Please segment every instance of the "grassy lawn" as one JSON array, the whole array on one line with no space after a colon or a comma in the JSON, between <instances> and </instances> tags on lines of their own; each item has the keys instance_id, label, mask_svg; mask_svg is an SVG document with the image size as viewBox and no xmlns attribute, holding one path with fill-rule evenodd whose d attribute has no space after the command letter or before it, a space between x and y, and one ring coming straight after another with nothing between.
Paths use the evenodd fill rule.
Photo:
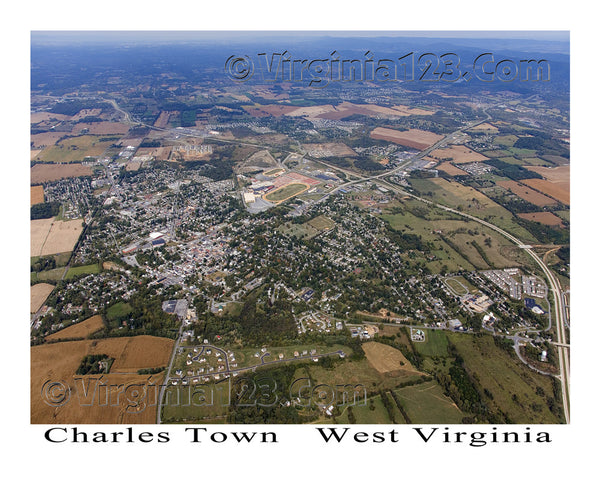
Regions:
<instances>
[{"instance_id":1,"label":"grassy lawn","mask_svg":"<svg viewBox=\"0 0 600 480\"><path fill-rule=\"evenodd\" d=\"M100 264L91 264L90 265L86 265L75 267L70 267L64 279L71 279L75 277L85 275L92 274L100 272Z\"/></svg>"},{"instance_id":2,"label":"grassy lawn","mask_svg":"<svg viewBox=\"0 0 600 480\"><path fill-rule=\"evenodd\" d=\"M122 302L118 302L107 309L107 313L106 315L109 320L113 320L118 318L122 318L133 311L133 308L129 304Z\"/></svg>"},{"instance_id":3,"label":"grassy lawn","mask_svg":"<svg viewBox=\"0 0 600 480\"><path fill-rule=\"evenodd\" d=\"M413 343L416 350L421 354L425 356L438 356L443 357L448 356L448 343L445 331L424 329L426 341L424 342L415 342Z\"/></svg>"}]
</instances>

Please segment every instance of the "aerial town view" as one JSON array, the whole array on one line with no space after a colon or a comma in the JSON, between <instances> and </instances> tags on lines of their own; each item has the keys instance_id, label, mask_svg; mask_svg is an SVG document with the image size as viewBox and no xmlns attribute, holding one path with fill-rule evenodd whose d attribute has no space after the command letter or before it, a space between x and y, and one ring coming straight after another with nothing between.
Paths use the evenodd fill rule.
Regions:
<instances>
[{"instance_id":1,"label":"aerial town view","mask_svg":"<svg viewBox=\"0 0 600 480\"><path fill-rule=\"evenodd\" d=\"M297 38L256 33L249 37L188 31L189 38L134 32L124 36L84 32L77 36L35 30L31 35L30 246L31 303L30 312L31 424L570 424L570 81L569 41L465 39L427 37L329 36L323 32Z\"/></svg>"}]
</instances>

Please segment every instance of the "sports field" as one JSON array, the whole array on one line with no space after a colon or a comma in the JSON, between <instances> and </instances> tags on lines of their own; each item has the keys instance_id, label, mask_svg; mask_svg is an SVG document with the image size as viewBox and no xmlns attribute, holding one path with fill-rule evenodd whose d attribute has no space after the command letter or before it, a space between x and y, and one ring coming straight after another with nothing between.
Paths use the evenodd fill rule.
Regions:
<instances>
[{"instance_id":1,"label":"sports field","mask_svg":"<svg viewBox=\"0 0 600 480\"><path fill-rule=\"evenodd\" d=\"M310 185L299 183L291 183L270 192L263 196L264 199L275 203L280 203L286 200L306 191L310 189Z\"/></svg>"}]
</instances>

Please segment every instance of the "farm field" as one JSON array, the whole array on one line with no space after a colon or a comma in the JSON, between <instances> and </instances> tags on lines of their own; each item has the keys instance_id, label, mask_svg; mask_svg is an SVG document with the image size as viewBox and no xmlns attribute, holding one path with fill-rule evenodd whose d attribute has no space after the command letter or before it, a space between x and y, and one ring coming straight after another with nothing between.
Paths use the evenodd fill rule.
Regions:
<instances>
[{"instance_id":1,"label":"farm field","mask_svg":"<svg viewBox=\"0 0 600 480\"><path fill-rule=\"evenodd\" d=\"M323 143L321 144L304 144L304 147L310 156L316 158L347 156L356 156L356 152L346 145L342 143Z\"/></svg>"},{"instance_id":2,"label":"farm field","mask_svg":"<svg viewBox=\"0 0 600 480\"><path fill-rule=\"evenodd\" d=\"M30 187L31 191L31 196L30 205L34 205L36 204L43 203L44 201L44 189L42 185L37 185L39 186L32 186Z\"/></svg>"},{"instance_id":3,"label":"farm field","mask_svg":"<svg viewBox=\"0 0 600 480\"><path fill-rule=\"evenodd\" d=\"M393 347L382 343L371 341L362 344L362 347L370 364L380 373L384 374L394 372L401 370L417 372L400 351Z\"/></svg>"},{"instance_id":4,"label":"farm field","mask_svg":"<svg viewBox=\"0 0 600 480\"><path fill-rule=\"evenodd\" d=\"M263 196L264 199L275 203L280 203L286 200L306 191L310 189L310 186L305 184L299 183L290 183L286 185L270 192Z\"/></svg>"},{"instance_id":5,"label":"farm field","mask_svg":"<svg viewBox=\"0 0 600 480\"><path fill-rule=\"evenodd\" d=\"M552 383L550 378L536 373L520 362L512 352L508 352L496 346L492 337L487 335L476 339L471 335L465 335L447 332L448 339L456 348L459 354L464 360L464 366L472 378L476 378L476 386L481 396L485 387L491 394L493 398L486 398L486 402L491 406L491 411L500 411L506 414L513 423L558 423L558 419L549 409L546 403L546 397L553 395ZM544 396L540 396L536 391L537 386L544 390Z\"/></svg>"},{"instance_id":6,"label":"farm field","mask_svg":"<svg viewBox=\"0 0 600 480\"><path fill-rule=\"evenodd\" d=\"M46 147L35 160L50 163L63 163L80 162L89 156L97 156L103 153L113 142L112 137L106 137L90 135L81 135L83 136L72 137L59 141L55 145Z\"/></svg>"},{"instance_id":7,"label":"farm field","mask_svg":"<svg viewBox=\"0 0 600 480\"><path fill-rule=\"evenodd\" d=\"M442 171L446 172L446 173L451 176L464 175L468 174L463 170L462 170L453 165L448 161L445 161L436 166L435 168Z\"/></svg>"},{"instance_id":8,"label":"farm field","mask_svg":"<svg viewBox=\"0 0 600 480\"><path fill-rule=\"evenodd\" d=\"M478 125L470 129L470 131L484 131L492 133L497 133L499 129L495 126L491 124L487 123L483 123L483 124Z\"/></svg>"},{"instance_id":9,"label":"farm field","mask_svg":"<svg viewBox=\"0 0 600 480\"><path fill-rule=\"evenodd\" d=\"M423 383L394 390L408 417L413 424L456 424L461 423L463 417L465 416L451 399L445 395L441 387L435 381Z\"/></svg>"},{"instance_id":10,"label":"farm field","mask_svg":"<svg viewBox=\"0 0 600 480\"><path fill-rule=\"evenodd\" d=\"M37 272L31 272L31 282L38 281L53 281L57 282L61 279L65 271L65 267L61 267L50 270L43 271Z\"/></svg>"},{"instance_id":11,"label":"farm field","mask_svg":"<svg viewBox=\"0 0 600 480\"><path fill-rule=\"evenodd\" d=\"M43 305L50 294L54 288L54 285L43 283L39 283L32 286L30 290L30 312L33 313L37 312Z\"/></svg>"},{"instance_id":12,"label":"farm field","mask_svg":"<svg viewBox=\"0 0 600 480\"><path fill-rule=\"evenodd\" d=\"M531 213L522 213L518 214L519 217L527 220L541 223L545 225L556 226L563 226L562 219L558 217L551 212L535 212Z\"/></svg>"},{"instance_id":13,"label":"farm field","mask_svg":"<svg viewBox=\"0 0 600 480\"><path fill-rule=\"evenodd\" d=\"M50 132L45 132L31 135L30 140L32 143L32 148L35 149L43 149L43 148L55 145L57 141L69 134L66 132L62 132L52 131Z\"/></svg>"},{"instance_id":14,"label":"farm field","mask_svg":"<svg viewBox=\"0 0 600 480\"><path fill-rule=\"evenodd\" d=\"M83 321L66 327L45 337L46 341L52 341L70 339L85 339L89 335L98 331L105 327L101 315L95 315Z\"/></svg>"},{"instance_id":15,"label":"farm field","mask_svg":"<svg viewBox=\"0 0 600 480\"><path fill-rule=\"evenodd\" d=\"M442 178L422 179L414 179L410 178L410 183L419 193L432 196L432 200L455 208L462 209L466 213L483 219L487 217L492 223L524 240L531 241L535 240L527 230L515 223L513 216L509 211L472 187L464 186L459 183L446 180Z\"/></svg>"},{"instance_id":16,"label":"farm field","mask_svg":"<svg viewBox=\"0 0 600 480\"><path fill-rule=\"evenodd\" d=\"M105 122L79 123L75 125L71 133L75 135L81 134L81 130L87 129L87 133L93 135L125 135L129 130L129 126L122 123L105 121Z\"/></svg>"},{"instance_id":17,"label":"farm field","mask_svg":"<svg viewBox=\"0 0 600 480\"><path fill-rule=\"evenodd\" d=\"M371 138L385 140L402 145L420 150L423 150L432 145L443 138L443 136L430 132L417 129L410 129L407 131L401 131L380 127L376 127L370 134Z\"/></svg>"},{"instance_id":18,"label":"farm field","mask_svg":"<svg viewBox=\"0 0 600 480\"><path fill-rule=\"evenodd\" d=\"M91 176L93 172L90 167L79 164L35 164L31 169L30 178L32 184L40 184L46 182L52 182L64 178L87 176Z\"/></svg>"},{"instance_id":19,"label":"farm field","mask_svg":"<svg viewBox=\"0 0 600 480\"><path fill-rule=\"evenodd\" d=\"M430 210L426 218L417 217L407 210L393 214L385 213L380 217L389 222L394 229L422 236L423 241L432 241L435 249L431 252L438 258L434 260L428 259L428 268L434 273L439 273L444 266L451 272L456 272L461 269L472 270L476 268L473 262L483 268L487 268L480 254L471 243L475 240L493 263L500 265L517 265L522 262L515 257L513 245L506 239L494 231L482 227L475 222L456 219L435 210ZM491 243L489 248L483 241L489 237ZM410 201L406 203L411 209L414 202ZM473 233L477 232L474 236L469 234L469 230Z\"/></svg>"},{"instance_id":20,"label":"farm field","mask_svg":"<svg viewBox=\"0 0 600 480\"><path fill-rule=\"evenodd\" d=\"M523 183L553 198L566 205L570 205L570 194L568 184L564 184L564 182L558 183L551 182L547 180L537 179L525 179Z\"/></svg>"},{"instance_id":21,"label":"farm field","mask_svg":"<svg viewBox=\"0 0 600 480\"><path fill-rule=\"evenodd\" d=\"M51 218L49 219L31 220L31 256L42 256L71 251L75 245L83 229L82 220L59 221Z\"/></svg>"},{"instance_id":22,"label":"farm field","mask_svg":"<svg viewBox=\"0 0 600 480\"><path fill-rule=\"evenodd\" d=\"M497 182L498 185L512 192L521 198L537 206L545 206L557 204L555 200L513 180L502 181Z\"/></svg>"},{"instance_id":23,"label":"farm field","mask_svg":"<svg viewBox=\"0 0 600 480\"><path fill-rule=\"evenodd\" d=\"M150 400L144 408L128 404L124 395L120 395L116 405L100 405L100 392L92 405L81 405L86 401L81 381L76 382L76 371L85 356L95 354L105 354L115 359L110 372L102 377L102 381L107 387L109 398L116 399L120 385L122 391L129 385L147 385L151 383L159 385L162 379L162 374L153 376L150 380L148 375L140 375L136 373L138 369L161 367L167 365L174 342L170 339L148 336L138 336L95 340L68 341L35 346L30 348L31 362L31 424L49 423L60 424L155 423L156 407ZM61 381L71 389L71 396L69 401L58 407L47 405L41 393L46 381ZM88 388L98 385L91 380ZM150 394L157 387L146 390ZM88 394L88 402L93 398ZM137 392L142 387L135 387Z\"/></svg>"},{"instance_id":24,"label":"farm field","mask_svg":"<svg viewBox=\"0 0 600 480\"><path fill-rule=\"evenodd\" d=\"M465 163L478 162L488 160L488 157L478 153L463 145L452 145L452 146L434 150L430 155L432 157L439 160L451 158L454 163Z\"/></svg>"}]
</instances>

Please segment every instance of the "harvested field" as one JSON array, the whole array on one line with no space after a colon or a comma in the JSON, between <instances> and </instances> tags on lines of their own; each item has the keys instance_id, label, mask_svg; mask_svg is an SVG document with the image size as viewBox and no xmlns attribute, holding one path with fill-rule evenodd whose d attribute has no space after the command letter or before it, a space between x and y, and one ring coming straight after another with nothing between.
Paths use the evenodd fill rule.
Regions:
<instances>
[{"instance_id":1,"label":"harvested field","mask_svg":"<svg viewBox=\"0 0 600 480\"><path fill-rule=\"evenodd\" d=\"M71 251L75 245L83 228L82 221L77 219L68 221L56 221L52 218L48 219L31 220L31 256L42 256Z\"/></svg>"},{"instance_id":2,"label":"harvested field","mask_svg":"<svg viewBox=\"0 0 600 480\"><path fill-rule=\"evenodd\" d=\"M370 134L371 138L385 140L416 149L423 150L432 145L443 138L443 136L431 132L415 129L410 129L407 131L400 131L381 127L377 127Z\"/></svg>"},{"instance_id":3,"label":"harvested field","mask_svg":"<svg viewBox=\"0 0 600 480\"><path fill-rule=\"evenodd\" d=\"M31 169L31 183L36 184L47 182L52 182L64 178L84 176L91 176L93 172L90 167L79 164L36 164Z\"/></svg>"},{"instance_id":4,"label":"harvested field","mask_svg":"<svg viewBox=\"0 0 600 480\"><path fill-rule=\"evenodd\" d=\"M154 124L154 126L160 128L164 128L168 126L169 118L170 120L171 115L176 116L177 116L181 113L177 111L162 111L157 119Z\"/></svg>"},{"instance_id":5,"label":"harvested field","mask_svg":"<svg viewBox=\"0 0 600 480\"><path fill-rule=\"evenodd\" d=\"M31 113L30 118L30 123L33 125L42 122L48 121L54 119L59 121L63 121L71 118L67 115L48 112L34 112L36 113Z\"/></svg>"},{"instance_id":6,"label":"harvested field","mask_svg":"<svg viewBox=\"0 0 600 480\"><path fill-rule=\"evenodd\" d=\"M488 160L488 158L462 145L453 145L453 146L435 150L430 153L430 156L439 160L451 158L454 163L465 163L478 162Z\"/></svg>"},{"instance_id":7,"label":"harvested field","mask_svg":"<svg viewBox=\"0 0 600 480\"><path fill-rule=\"evenodd\" d=\"M31 256L39 256L40 253L47 237L54 219L52 218L46 219L30 220L30 240Z\"/></svg>"},{"instance_id":8,"label":"harvested field","mask_svg":"<svg viewBox=\"0 0 600 480\"><path fill-rule=\"evenodd\" d=\"M256 117L260 117L273 116L277 117L288 114L298 109L299 108L295 106L285 105L267 105L263 106L242 106L251 116Z\"/></svg>"},{"instance_id":9,"label":"harvested field","mask_svg":"<svg viewBox=\"0 0 600 480\"><path fill-rule=\"evenodd\" d=\"M548 195L566 205L570 205L570 194L568 186L566 188L564 184L554 183L546 180L538 179L527 179L522 181L523 183L535 189L540 191L545 194Z\"/></svg>"},{"instance_id":10,"label":"harvested field","mask_svg":"<svg viewBox=\"0 0 600 480\"><path fill-rule=\"evenodd\" d=\"M164 146L162 147L147 147L139 148L136 153L136 156L143 156L148 155L153 156L156 160L163 161L169 160L173 147L171 146Z\"/></svg>"},{"instance_id":11,"label":"harvested field","mask_svg":"<svg viewBox=\"0 0 600 480\"><path fill-rule=\"evenodd\" d=\"M137 375L137 369L162 367L167 366L174 342L170 339L148 336L138 336L95 340L67 341L31 347L31 423L86 424L113 424L154 423L156 416L155 396L159 388L148 385L159 385L164 375ZM115 359L109 374L102 375L102 384L97 380L99 376L92 375L83 377L75 373L83 357L94 354L104 354ZM52 395L42 397L42 392L52 393L43 385L49 382L61 382L70 389L70 399L59 406L46 404ZM133 395L126 395L133 387L137 393L147 394L136 401ZM85 395L83 387L87 387L89 393ZM108 394L112 402L105 402Z\"/></svg>"},{"instance_id":12,"label":"harvested field","mask_svg":"<svg viewBox=\"0 0 600 480\"><path fill-rule=\"evenodd\" d=\"M67 132L50 131L50 132L39 133L37 134L31 135L30 140L33 143L32 148L37 149L43 148L43 147L55 145L57 141L66 136L70 134Z\"/></svg>"},{"instance_id":13,"label":"harvested field","mask_svg":"<svg viewBox=\"0 0 600 480\"><path fill-rule=\"evenodd\" d=\"M71 133L74 135L80 134L82 130L87 129L89 134L100 135L114 134L115 135L122 135L126 134L129 130L129 126L122 123L114 122L94 122L90 123L79 123L75 125Z\"/></svg>"},{"instance_id":14,"label":"harvested field","mask_svg":"<svg viewBox=\"0 0 600 480\"><path fill-rule=\"evenodd\" d=\"M293 116L305 116L309 118L321 118L320 116L325 113L335 111L335 107L331 105L317 105L319 106L297 107L293 111L286 113L286 115Z\"/></svg>"},{"instance_id":15,"label":"harvested field","mask_svg":"<svg viewBox=\"0 0 600 480\"><path fill-rule=\"evenodd\" d=\"M466 172L456 167L449 162L447 161L441 163L437 165L436 169L446 172L447 174L451 176L464 175L467 173Z\"/></svg>"},{"instance_id":16,"label":"harvested field","mask_svg":"<svg viewBox=\"0 0 600 480\"><path fill-rule=\"evenodd\" d=\"M497 133L499 129L495 126L488 123L484 123L470 129L470 130L475 131L484 131L492 133Z\"/></svg>"},{"instance_id":17,"label":"harvested field","mask_svg":"<svg viewBox=\"0 0 600 480\"><path fill-rule=\"evenodd\" d=\"M532 213L522 213L518 214L519 217L527 220L541 223L545 225L556 226L563 226L562 220L551 212L534 212Z\"/></svg>"},{"instance_id":18,"label":"harvested field","mask_svg":"<svg viewBox=\"0 0 600 480\"><path fill-rule=\"evenodd\" d=\"M362 344L362 346L370 365L380 373L389 373L401 370L417 371L414 368L401 352L395 348L385 344L370 341Z\"/></svg>"},{"instance_id":19,"label":"harvested field","mask_svg":"<svg viewBox=\"0 0 600 480\"><path fill-rule=\"evenodd\" d=\"M547 206L556 204L556 201L524 185L512 180L502 181L497 182L498 185L512 192L521 198L537 206Z\"/></svg>"},{"instance_id":20,"label":"harvested field","mask_svg":"<svg viewBox=\"0 0 600 480\"><path fill-rule=\"evenodd\" d=\"M31 196L30 205L34 205L36 204L43 203L44 201L44 190L42 185L37 185L39 186L31 186L30 189Z\"/></svg>"},{"instance_id":21,"label":"harvested field","mask_svg":"<svg viewBox=\"0 0 600 480\"><path fill-rule=\"evenodd\" d=\"M325 143L321 144L304 144L304 147L307 151L309 155L315 158L349 156L353 157L357 155L351 148L346 145L342 143Z\"/></svg>"},{"instance_id":22,"label":"harvested field","mask_svg":"<svg viewBox=\"0 0 600 480\"><path fill-rule=\"evenodd\" d=\"M43 305L50 294L54 288L54 285L43 283L39 283L30 287L30 312L33 313L37 312Z\"/></svg>"},{"instance_id":23,"label":"harvested field","mask_svg":"<svg viewBox=\"0 0 600 480\"><path fill-rule=\"evenodd\" d=\"M89 335L98 331L105 327L101 315L95 315L81 322L71 325L45 337L47 341L63 340L68 339L85 339Z\"/></svg>"},{"instance_id":24,"label":"harvested field","mask_svg":"<svg viewBox=\"0 0 600 480\"><path fill-rule=\"evenodd\" d=\"M558 185L567 190L569 190L570 178L570 165L557 166L559 167L550 168L542 166L525 166L529 170L535 172L543 176L547 180Z\"/></svg>"},{"instance_id":25,"label":"harvested field","mask_svg":"<svg viewBox=\"0 0 600 480\"><path fill-rule=\"evenodd\" d=\"M134 160L127 162L125 169L127 171L138 171L141 166L143 162L141 161L132 161Z\"/></svg>"}]
</instances>

